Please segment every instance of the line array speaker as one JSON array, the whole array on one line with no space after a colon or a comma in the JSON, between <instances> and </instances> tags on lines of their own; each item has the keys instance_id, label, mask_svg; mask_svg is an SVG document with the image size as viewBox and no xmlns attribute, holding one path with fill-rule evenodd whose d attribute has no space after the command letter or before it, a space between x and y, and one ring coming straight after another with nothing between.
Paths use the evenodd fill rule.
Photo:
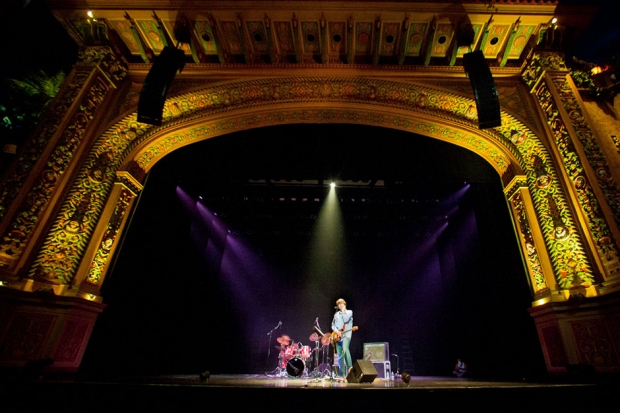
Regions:
<instances>
[{"instance_id":1,"label":"line array speaker","mask_svg":"<svg viewBox=\"0 0 620 413\"><path fill-rule=\"evenodd\" d=\"M184 51L175 47L166 46L157 57L146 78L141 91L138 106L138 111L137 118L138 122L160 126L162 124L163 110L167 93L177 72L180 72L184 66Z\"/></svg>"},{"instance_id":2,"label":"line array speaker","mask_svg":"<svg viewBox=\"0 0 620 413\"><path fill-rule=\"evenodd\" d=\"M476 51L463 54L463 63L465 71L469 78L474 94L477 109L479 129L484 129L494 127L501 126L500 106L496 87L490 69L481 50Z\"/></svg>"}]
</instances>

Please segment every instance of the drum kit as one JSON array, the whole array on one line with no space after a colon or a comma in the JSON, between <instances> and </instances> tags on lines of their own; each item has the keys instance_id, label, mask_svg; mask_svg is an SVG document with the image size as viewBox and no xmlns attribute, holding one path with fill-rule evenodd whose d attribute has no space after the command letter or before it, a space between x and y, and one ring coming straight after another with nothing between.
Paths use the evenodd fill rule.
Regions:
<instances>
[{"instance_id":1,"label":"drum kit","mask_svg":"<svg viewBox=\"0 0 620 413\"><path fill-rule=\"evenodd\" d=\"M331 366L328 353L330 341L329 334L320 336L316 332L309 336L310 341L315 343L315 347L314 351L309 345L304 345L300 342L296 342L287 335L283 335L275 340L280 344L274 348L279 349L278 365L275 376L287 376L296 378L305 377L321 378L324 376L331 376ZM312 367L311 372L309 372L309 367Z\"/></svg>"}]
</instances>

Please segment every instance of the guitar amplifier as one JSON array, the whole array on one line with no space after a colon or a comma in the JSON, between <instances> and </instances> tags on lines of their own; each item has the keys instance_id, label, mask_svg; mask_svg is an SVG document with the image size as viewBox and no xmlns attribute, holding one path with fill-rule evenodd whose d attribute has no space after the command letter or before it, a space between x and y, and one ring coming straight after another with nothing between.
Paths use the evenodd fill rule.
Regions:
<instances>
[{"instance_id":1,"label":"guitar amplifier","mask_svg":"<svg viewBox=\"0 0 620 413\"><path fill-rule=\"evenodd\" d=\"M363 357L365 360L378 361L390 361L389 350L389 342L375 342L373 343L364 343L363 348Z\"/></svg>"},{"instance_id":2,"label":"guitar amplifier","mask_svg":"<svg viewBox=\"0 0 620 413\"><path fill-rule=\"evenodd\" d=\"M391 362L389 361L373 361L372 363L373 365L377 371L377 378L384 379L390 378L391 376Z\"/></svg>"}]
</instances>

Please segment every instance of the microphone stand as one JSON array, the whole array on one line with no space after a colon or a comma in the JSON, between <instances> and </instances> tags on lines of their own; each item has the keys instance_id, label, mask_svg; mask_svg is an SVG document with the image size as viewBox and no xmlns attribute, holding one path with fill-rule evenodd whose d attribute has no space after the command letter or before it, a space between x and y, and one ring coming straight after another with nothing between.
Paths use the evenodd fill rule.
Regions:
<instances>
[{"instance_id":1,"label":"microphone stand","mask_svg":"<svg viewBox=\"0 0 620 413\"><path fill-rule=\"evenodd\" d=\"M397 370L395 376L395 378L400 378L401 376L399 372L399 356L397 354L393 353L391 355L397 358Z\"/></svg>"},{"instance_id":2,"label":"microphone stand","mask_svg":"<svg viewBox=\"0 0 620 413\"><path fill-rule=\"evenodd\" d=\"M273 332L279 328L282 324L281 320L275 327L270 330L267 334L269 337L268 344L267 365L269 365L269 361L271 345L271 341ZM278 365L275 370L272 371L264 374L268 375L278 374L280 373L279 368L280 370L280 366Z\"/></svg>"}]
</instances>

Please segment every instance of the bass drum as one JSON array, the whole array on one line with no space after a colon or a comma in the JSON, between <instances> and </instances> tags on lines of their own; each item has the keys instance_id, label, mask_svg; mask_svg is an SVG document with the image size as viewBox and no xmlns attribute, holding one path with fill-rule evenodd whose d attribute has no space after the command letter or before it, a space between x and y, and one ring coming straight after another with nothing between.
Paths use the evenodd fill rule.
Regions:
<instances>
[{"instance_id":1,"label":"bass drum","mask_svg":"<svg viewBox=\"0 0 620 413\"><path fill-rule=\"evenodd\" d=\"M288 361L286 368L288 375L292 377L301 377L304 372L305 368L305 364L303 360L301 358L295 357Z\"/></svg>"}]
</instances>

